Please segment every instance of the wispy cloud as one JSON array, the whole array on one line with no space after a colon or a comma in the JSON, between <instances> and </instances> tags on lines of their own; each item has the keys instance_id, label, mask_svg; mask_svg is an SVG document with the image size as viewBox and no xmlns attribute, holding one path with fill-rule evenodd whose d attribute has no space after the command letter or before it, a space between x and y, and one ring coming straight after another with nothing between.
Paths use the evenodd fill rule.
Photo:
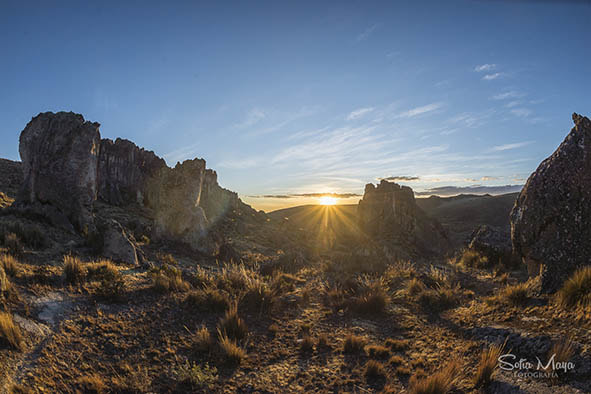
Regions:
<instances>
[{"instance_id":1,"label":"wispy cloud","mask_svg":"<svg viewBox=\"0 0 591 394\"><path fill-rule=\"evenodd\" d=\"M373 111L375 109L372 107L367 107L365 108L360 108L351 112L346 118L346 120L353 120L361 118L365 115Z\"/></svg>"},{"instance_id":2,"label":"wispy cloud","mask_svg":"<svg viewBox=\"0 0 591 394\"><path fill-rule=\"evenodd\" d=\"M254 125L262 120L266 117L266 113L262 110L257 108L254 108L247 112L247 113L244 120L241 122L235 125L236 127L241 128L245 128L250 127Z\"/></svg>"},{"instance_id":3,"label":"wispy cloud","mask_svg":"<svg viewBox=\"0 0 591 394\"><path fill-rule=\"evenodd\" d=\"M507 91L493 96L492 98L496 100L501 100L513 98L520 98L525 96L525 93L520 92L512 90L511 91Z\"/></svg>"},{"instance_id":4,"label":"wispy cloud","mask_svg":"<svg viewBox=\"0 0 591 394\"><path fill-rule=\"evenodd\" d=\"M523 147L531 144L535 141L525 141L523 142L522 142L507 144L495 146L490 150L492 151L503 151L515 149Z\"/></svg>"},{"instance_id":5,"label":"wispy cloud","mask_svg":"<svg viewBox=\"0 0 591 394\"><path fill-rule=\"evenodd\" d=\"M485 181L490 181L499 180L499 177L493 176L484 176L480 178L482 179L480 180L487 182Z\"/></svg>"},{"instance_id":6,"label":"wispy cloud","mask_svg":"<svg viewBox=\"0 0 591 394\"><path fill-rule=\"evenodd\" d=\"M487 194L496 195L517 192L521 191L523 185L513 185L491 186L474 185L472 186L443 186L429 189L419 192L415 192L416 195L423 196L429 196L434 195L444 197L449 196L453 196L461 194Z\"/></svg>"},{"instance_id":7,"label":"wispy cloud","mask_svg":"<svg viewBox=\"0 0 591 394\"><path fill-rule=\"evenodd\" d=\"M381 25L377 23L372 25L367 28L361 33L356 37L355 42L360 42L365 40L371 36L380 26Z\"/></svg>"},{"instance_id":8,"label":"wispy cloud","mask_svg":"<svg viewBox=\"0 0 591 394\"><path fill-rule=\"evenodd\" d=\"M443 104L444 103L438 102L434 103L414 108L403 112L398 115L398 117L404 118L408 118L413 117L438 110L438 109L442 108Z\"/></svg>"},{"instance_id":9,"label":"wispy cloud","mask_svg":"<svg viewBox=\"0 0 591 394\"><path fill-rule=\"evenodd\" d=\"M533 113L530 109L524 108L515 108L510 111L513 115L520 117L528 117Z\"/></svg>"},{"instance_id":10,"label":"wispy cloud","mask_svg":"<svg viewBox=\"0 0 591 394\"><path fill-rule=\"evenodd\" d=\"M511 101L506 104L505 105L506 108L512 108L514 107L522 104L522 101L516 100L512 101Z\"/></svg>"},{"instance_id":11,"label":"wispy cloud","mask_svg":"<svg viewBox=\"0 0 591 394\"><path fill-rule=\"evenodd\" d=\"M266 198L285 199L301 197L315 198L322 197L345 198L361 197L363 195L356 193L351 193L317 192L312 193L300 193L278 194L254 195L247 197L254 198Z\"/></svg>"},{"instance_id":12,"label":"wispy cloud","mask_svg":"<svg viewBox=\"0 0 591 394\"><path fill-rule=\"evenodd\" d=\"M387 177L377 178L377 180L383 180L396 182L397 181L416 181L420 180L420 177L416 176L389 176Z\"/></svg>"},{"instance_id":13,"label":"wispy cloud","mask_svg":"<svg viewBox=\"0 0 591 394\"><path fill-rule=\"evenodd\" d=\"M487 74L482 77L483 80L494 80L499 78L503 76L505 74L498 72L495 73Z\"/></svg>"},{"instance_id":14,"label":"wispy cloud","mask_svg":"<svg viewBox=\"0 0 591 394\"><path fill-rule=\"evenodd\" d=\"M479 72L490 71L496 68L496 64L484 64L480 65L477 65L474 69L475 72Z\"/></svg>"}]
</instances>

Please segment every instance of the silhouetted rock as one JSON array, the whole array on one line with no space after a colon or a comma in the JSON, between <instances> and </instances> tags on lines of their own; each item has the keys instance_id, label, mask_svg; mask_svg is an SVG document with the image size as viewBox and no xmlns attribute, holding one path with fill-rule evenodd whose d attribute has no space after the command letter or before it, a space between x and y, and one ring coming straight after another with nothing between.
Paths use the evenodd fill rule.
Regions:
<instances>
[{"instance_id":1,"label":"silhouetted rock","mask_svg":"<svg viewBox=\"0 0 591 394\"><path fill-rule=\"evenodd\" d=\"M517 200L511 214L512 241L514 252L526 263L531 274L541 273L542 290L548 292L557 290L564 280L579 267L590 263L591 249L591 176L591 121L587 118L573 113L574 127L555 152L541 163L536 171L532 173Z\"/></svg>"},{"instance_id":2,"label":"silhouetted rock","mask_svg":"<svg viewBox=\"0 0 591 394\"><path fill-rule=\"evenodd\" d=\"M97 195L97 173L100 144L99 124L87 121L79 114L63 112L53 113L47 112L40 114L32 119L21 133L19 150L23 165L24 181L17 199L18 204L37 206L44 211L51 212L50 218L59 225L66 225L69 221L78 231L92 231L93 225L91 210ZM47 204L51 207L46 209Z\"/></svg>"},{"instance_id":3,"label":"silhouetted rock","mask_svg":"<svg viewBox=\"0 0 591 394\"><path fill-rule=\"evenodd\" d=\"M0 159L0 192L11 198L16 198L23 181L22 167L22 163L14 161L4 159Z\"/></svg>"},{"instance_id":4,"label":"silhouetted rock","mask_svg":"<svg viewBox=\"0 0 591 394\"><path fill-rule=\"evenodd\" d=\"M130 141L118 138L114 142L109 139L102 139L99 159L98 182L98 198L112 205L126 205L132 203L137 203L143 205L145 201L147 180L157 174L160 169L166 167L166 162L151 151L147 151L139 147Z\"/></svg>"},{"instance_id":5,"label":"silhouetted rock","mask_svg":"<svg viewBox=\"0 0 591 394\"><path fill-rule=\"evenodd\" d=\"M510 255L512 247L510 233L506 232L501 229L486 225L482 225L473 232L469 246L469 248L477 251L482 254L491 258L497 258Z\"/></svg>"},{"instance_id":6,"label":"silhouetted rock","mask_svg":"<svg viewBox=\"0 0 591 394\"><path fill-rule=\"evenodd\" d=\"M411 188L382 180L377 187L372 184L366 185L364 195L358 206L358 215L360 228L373 239L377 239L394 248L414 254L437 253L447 251L450 246L448 238L440 224L436 221L427 217L424 213L416 204L413 192Z\"/></svg>"}]
</instances>

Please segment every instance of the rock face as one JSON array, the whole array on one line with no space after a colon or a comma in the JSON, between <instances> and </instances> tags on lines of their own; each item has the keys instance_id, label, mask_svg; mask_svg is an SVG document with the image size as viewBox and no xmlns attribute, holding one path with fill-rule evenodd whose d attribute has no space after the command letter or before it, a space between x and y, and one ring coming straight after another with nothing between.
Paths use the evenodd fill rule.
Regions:
<instances>
[{"instance_id":1,"label":"rock face","mask_svg":"<svg viewBox=\"0 0 591 394\"><path fill-rule=\"evenodd\" d=\"M54 216L63 215L78 231L87 231L92 225L91 209L97 195L97 187L98 159L100 148L99 124L87 121L79 114L60 112L56 114L48 112L40 114L32 119L21 133L19 150L23 165L24 181L17 199L19 203L38 205L48 205L58 210Z\"/></svg>"},{"instance_id":2,"label":"rock face","mask_svg":"<svg viewBox=\"0 0 591 394\"><path fill-rule=\"evenodd\" d=\"M573 113L574 127L555 152L541 163L535 172L531 175L519 196L511 213L511 235L514 252L527 264L530 274L541 274L542 291L549 292L557 290L565 279L579 267L590 263L591 249L591 176L591 121L587 118Z\"/></svg>"},{"instance_id":3,"label":"rock face","mask_svg":"<svg viewBox=\"0 0 591 394\"><path fill-rule=\"evenodd\" d=\"M444 231L438 222L427 217L424 213L416 204L413 192L411 188L382 180L378 186L371 184L366 185L364 195L358 206L359 227L372 238L385 242L397 249L409 251L411 255L439 253L446 251L449 247L449 241Z\"/></svg>"},{"instance_id":4,"label":"rock face","mask_svg":"<svg viewBox=\"0 0 591 394\"><path fill-rule=\"evenodd\" d=\"M147 181L167 165L165 161L157 156L151 151L140 148L130 141L118 138L114 141L102 138L99 158L98 181L98 198L112 205L127 205L133 203L144 204Z\"/></svg>"},{"instance_id":5,"label":"rock face","mask_svg":"<svg viewBox=\"0 0 591 394\"><path fill-rule=\"evenodd\" d=\"M85 121L82 115L63 112L55 113L48 112L40 114L31 120L21 134L19 149L23 163L24 181L18 196L17 203L23 206L36 206L56 224L86 233L93 233L96 228L92 212L93 206L97 198L108 204L120 206L135 204L149 209L153 216L154 224L154 238L175 240L187 243L192 249L212 254L217 254L220 242L219 236L209 233L214 224L234 210L253 213L252 209L241 202L237 194L218 186L216 172L206 169L206 162L201 159L188 160L171 168L167 167L165 161L152 152L140 148L130 141L119 139L115 141L100 138L99 124ZM119 223L101 223L98 230L104 241L103 253L115 259L135 263L138 259L134 244Z\"/></svg>"},{"instance_id":6,"label":"rock face","mask_svg":"<svg viewBox=\"0 0 591 394\"><path fill-rule=\"evenodd\" d=\"M484 255L490 258L498 258L504 256L510 256L512 247L510 235L509 233L498 228L486 225L482 225L473 232L468 248L479 252Z\"/></svg>"}]
</instances>

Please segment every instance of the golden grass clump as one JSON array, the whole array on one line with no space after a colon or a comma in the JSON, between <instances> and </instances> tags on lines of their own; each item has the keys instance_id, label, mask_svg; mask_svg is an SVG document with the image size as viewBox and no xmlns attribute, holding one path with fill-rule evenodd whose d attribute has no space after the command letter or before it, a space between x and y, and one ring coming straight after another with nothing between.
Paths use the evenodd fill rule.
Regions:
<instances>
[{"instance_id":1,"label":"golden grass clump","mask_svg":"<svg viewBox=\"0 0 591 394\"><path fill-rule=\"evenodd\" d=\"M464 249L461 255L457 261L457 264L464 267L477 268L487 268L491 265L487 256L484 256L478 252L472 249Z\"/></svg>"},{"instance_id":2,"label":"golden grass clump","mask_svg":"<svg viewBox=\"0 0 591 394\"><path fill-rule=\"evenodd\" d=\"M459 362L455 361L451 361L447 366L433 374L425 377L418 377L418 374L413 375L410 379L409 384L411 394L445 394L451 391L454 384L457 379L460 368Z\"/></svg>"},{"instance_id":3,"label":"golden grass clump","mask_svg":"<svg viewBox=\"0 0 591 394\"><path fill-rule=\"evenodd\" d=\"M87 268L87 278L90 280L99 280L110 279L115 278L119 276L119 272L117 268L112 261L104 259L106 260L101 260L88 265Z\"/></svg>"},{"instance_id":4,"label":"golden grass clump","mask_svg":"<svg viewBox=\"0 0 591 394\"><path fill-rule=\"evenodd\" d=\"M357 293L353 299L353 305L358 313L378 315L385 313L390 300L388 293L388 288L384 281L382 278L373 280L365 276L360 282L359 287L356 292Z\"/></svg>"},{"instance_id":5,"label":"golden grass clump","mask_svg":"<svg viewBox=\"0 0 591 394\"><path fill-rule=\"evenodd\" d=\"M314 348L314 341L311 335L307 334L305 334L301 340L300 343L300 350L303 352L312 352Z\"/></svg>"},{"instance_id":6,"label":"golden grass clump","mask_svg":"<svg viewBox=\"0 0 591 394\"><path fill-rule=\"evenodd\" d=\"M78 257L67 255L64 257L64 261L63 272L66 282L70 284L78 284L83 283L86 279L87 271L83 264Z\"/></svg>"},{"instance_id":7,"label":"golden grass clump","mask_svg":"<svg viewBox=\"0 0 591 394\"><path fill-rule=\"evenodd\" d=\"M214 348L215 342L209 331L206 326L201 326L197 331L194 336L193 344L193 348L196 352L201 353L207 353L211 352Z\"/></svg>"},{"instance_id":8,"label":"golden grass clump","mask_svg":"<svg viewBox=\"0 0 591 394\"><path fill-rule=\"evenodd\" d=\"M18 272L17 261L15 257L11 255L3 253L1 254L0 255L0 265L4 270L6 274L12 277L16 276Z\"/></svg>"},{"instance_id":9,"label":"golden grass clump","mask_svg":"<svg viewBox=\"0 0 591 394\"><path fill-rule=\"evenodd\" d=\"M380 345L369 345L365 347L366 354L367 353L370 358L381 359L387 359L390 355L390 349L387 347Z\"/></svg>"},{"instance_id":10,"label":"golden grass clump","mask_svg":"<svg viewBox=\"0 0 591 394\"><path fill-rule=\"evenodd\" d=\"M399 339L387 338L385 342L385 346L386 346L395 352L401 352L407 349L409 344L408 340Z\"/></svg>"},{"instance_id":11,"label":"golden grass clump","mask_svg":"<svg viewBox=\"0 0 591 394\"><path fill-rule=\"evenodd\" d=\"M529 302L529 298L528 294L529 290L527 281L523 283L521 283L505 287L500 294L500 300L514 306L521 306L525 305Z\"/></svg>"},{"instance_id":12,"label":"golden grass clump","mask_svg":"<svg viewBox=\"0 0 591 394\"><path fill-rule=\"evenodd\" d=\"M246 356L246 351L238 345L236 341L232 339L218 329L218 339L220 350L224 359L228 365L239 365Z\"/></svg>"},{"instance_id":13,"label":"golden grass clump","mask_svg":"<svg viewBox=\"0 0 591 394\"><path fill-rule=\"evenodd\" d=\"M364 372L364 376L369 380L381 379L386 377L386 371L382 363L378 361L374 360L368 360L365 365Z\"/></svg>"},{"instance_id":14,"label":"golden grass clump","mask_svg":"<svg viewBox=\"0 0 591 394\"><path fill-rule=\"evenodd\" d=\"M420 279L416 278L412 278L408 281L407 285L407 289L406 289L409 296L413 297L417 295L422 292L425 288L424 284Z\"/></svg>"},{"instance_id":15,"label":"golden grass clump","mask_svg":"<svg viewBox=\"0 0 591 394\"><path fill-rule=\"evenodd\" d=\"M238 316L237 307L236 305L233 305L225 314L223 318L221 318L219 323L218 328L223 335L228 337L233 340L241 340L245 338L248 334L248 329L243 319Z\"/></svg>"},{"instance_id":16,"label":"golden grass clump","mask_svg":"<svg viewBox=\"0 0 591 394\"><path fill-rule=\"evenodd\" d=\"M177 268L170 265L164 264L157 272L153 273L153 289L158 292L162 293L171 292L187 292L190 288L190 284L183 279L181 271Z\"/></svg>"},{"instance_id":17,"label":"golden grass clump","mask_svg":"<svg viewBox=\"0 0 591 394\"><path fill-rule=\"evenodd\" d=\"M107 390L107 386L101 377L97 374L93 373L93 374L88 375L78 378L77 381L78 385L80 386L84 393L88 393L99 394L105 393Z\"/></svg>"},{"instance_id":18,"label":"golden grass clump","mask_svg":"<svg viewBox=\"0 0 591 394\"><path fill-rule=\"evenodd\" d=\"M563 364L568 363L575 354L575 345L573 341L569 339L558 342L556 342L550 350L548 354L548 360L554 355L554 361L557 365L558 363Z\"/></svg>"},{"instance_id":19,"label":"golden grass clump","mask_svg":"<svg viewBox=\"0 0 591 394\"><path fill-rule=\"evenodd\" d=\"M344 354L357 354L363 351L366 344L366 340L364 337L351 334L348 334L345 338L343 349Z\"/></svg>"},{"instance_id":20,"label":"golden grass clump","mask_svg":"<svg viewBox=\"0 0 591 394\"><path fill-rule=\"evenodd\" d=\"M483 350L474 378L474 383L476 387L487 387L491 382L495 372L498 367L498 360L504 350L504 345L493 345Z\"/></svg>"},{"instance_id":21,"label":"golden grass clump","mask_svg":"<svg viewBox=\"0 0 591 394\"><path fill-rule=\"evenodd\" d=\"M585 267L575 272L567 281L565 281L561 289L556 293L556 301L557 305L563 308L570 308L575 306L586 307L584 308L591 306L591 267Z\"/></svg>"},{"instance_id":22,"label":"golden grass clump","mask_svg":"<svg viewBox=\"0 0 591 394\"><path fill-rule=\"evenodd\" d=\"M0 312L0 344L10 347L16 350L22 351L24 347L24 340L20 328L14 321L12 315L6 312Z\"/></svg>"},{"instance_id":23,"label":"golden grass clump","mask_svg":"<svg viewBox=\"0 0 591 394\"><path fill-rule=\"evenodd\" d=\"M223 291L213 287L206 287L204 288L189 292L185 300L188 305L212 312L223 312L230 309L231 303L230 297Z\"/></svg>"}]
</instances>

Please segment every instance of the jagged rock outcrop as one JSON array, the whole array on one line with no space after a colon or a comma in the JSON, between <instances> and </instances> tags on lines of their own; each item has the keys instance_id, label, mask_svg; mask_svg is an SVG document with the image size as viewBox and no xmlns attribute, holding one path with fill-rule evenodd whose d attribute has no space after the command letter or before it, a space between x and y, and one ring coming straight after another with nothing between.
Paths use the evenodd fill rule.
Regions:
<instances>
[{"instance_id":1,"label":"jagged rock outcrop","mask_svg":"<svg viewBox=\"0 0 591 394\"><path fill-rule=\"evenodd\" d=\"M514 253L527 265L530 274L541 274L542 291L549 292L557 290L565 279L580 266L590 264L591 248L591 175L591 121L586 117L573 113L574 127L554 153L542 162L528 180L520 194L511 213L511 234Z\"/></svg>"},{"instance_id":2,"label":"jagged rock outcrop","mask_svg":"<svg viewBox=\"0 0 591 394\"><path fill-rule=\"evenodd\" d=\"M122 206L134 204L147 208L153 217L153 238L167 239L184 242L195 250L216 255L223 240L220 235L211 233L217 222L228 215L246 213L254 215L255 211L240 201L237 194L219 187L215 171L206 169L205 161L201 159L187 160L170 169L163 159L127 140L100 139L99 124L85 121L82 115L63 112L55 113L48 112L40 114L31 120L21 134L19 148L23 162L24 182L16 202L22 206L38 207L40 212L54 223L63 227L76 230L92 237L103 237L103 255L134 264L139 260L133 243L119 223L100 223L98 231L91 211L97 198L108 204Z\"/></svg>"},{"instance_id":3,"label":"jagged rock outcrop","mask_svg":"<svg viewBox=\"0 0 591 394\"><path fill-rule=\"evenodd\" d=\"M97 225L101 239L101 254L106 257L116 262L120 262L133 265L139 265L140 261L138 251L133 236L128 233L118 221L111 219L99 220L97 221Z\"/></svg>"},{"instance_id":4,"label":"jagged rock outcrop","mask_svg":"<svg viewBox=\"0 0 591 394\"><path fill-rule=\"evenodd\" d=\"M480 225L473 233L468 248L477 251L486 256L495 260L502 257L511 255L511 242L510 233L502 229L487 225Z\"/></svg>"},{"instance_id":5,"label":"jagged rock outcrop","mask_svg":"<svg viewBox=\"0 0 591 394\"><path fill-rule=\"evenodd\" d=\"M40 114L32 119L21 133L19 150L23 165L24 180L17 199L17 203L43 207L47 212L51 211L51 219L58 224L66 226L70 223L79 231L92 231L93 225L91 210L97 195L97 174L100 145L99 123L85 121L82 115L63 112L55 113L47 112Z\"/></svg>"},{"instance_id":6,"label":"jagged rock outcrop","mask_svg":"<svg viewBox=\"0 0 591 394\"><path fill-rule=\"evenodd\" d=\"M359 227L372 238L401 251L403 255L418 255L446 252L450 246L449 240L440 224L436 221L427 217L424 213L416 204L412 188L383 180L376 187L372 184L366 185L364 195L358 206Z\"/></svg>"},{"instance_id":7,"label":"jagged rock outcrop","mask_svg":"<svg viewBox=\"0 0 591 394\"><path fill-rule=\"evenodd\" d=\"M99 158L98 177L98 198L112 205L125 205L136 203L143 205L145 201L147 181L158 173L161 169L166 167L165 161L152 152L140 148L131 141L118 138L114 141L102 138Z\"/></svg>"}]
</instances>

